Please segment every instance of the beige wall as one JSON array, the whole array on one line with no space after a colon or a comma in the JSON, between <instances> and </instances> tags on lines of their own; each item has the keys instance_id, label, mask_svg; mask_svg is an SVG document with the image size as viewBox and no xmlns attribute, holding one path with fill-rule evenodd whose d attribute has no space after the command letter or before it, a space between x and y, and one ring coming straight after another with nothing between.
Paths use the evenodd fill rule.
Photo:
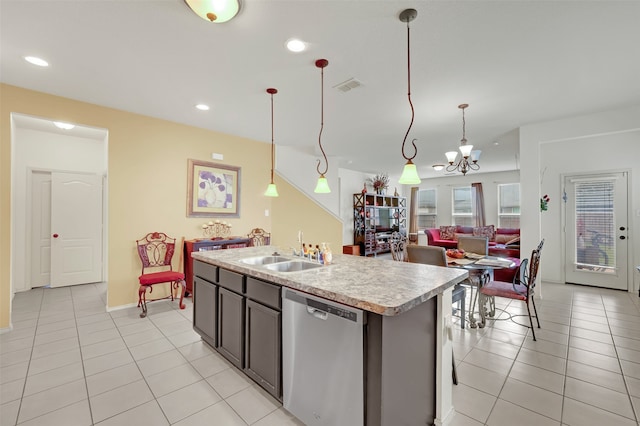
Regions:
<instances>
[{"instance_id":1,"label":"beige wall","mask_svg":"<svg viewBox=\"0 0 640 426\"><path fill-rule=\"evenodd\" d=\"M298 229L308 230L310 237L323 241L341 241L341 223L320 206L280 179L277 180L281 196L274 200L263 195L269 179L270 148L268 144L94 105L2 84L0 90L0 232L0 330L9 326L11 234L11 146L10 113L19 113L103 128L109 130L108 149L108 211L107 215L108 263L108 307L115 307L137 302L137 277L140 271L139 260L135 252L135 240L152 231L162 231L177 237L193 238L201 236L200 226L209 219L186 217L187 158L210 161L212 152L222 153L225 157L222 163L241 167L240 218L225 219L232 223L234 235L246 234L256 226L272 231L274 244L279 244L286 248L295 242ZM265 217L265 210L270 210L270 215Z\"/></svg>"},{"instance_id":2,"label":"beige wall","mask_svg":"<svg viewBox=\"0 0 640 426\"><path fill-rule=\"evenodd\" d=\"M297 237L298 231L302 231L304 243L318 245L324 242L328 243L334 253L342 253L342 222L324 209L313 200L282 179L276 178L276 182L280 196L272 206L272 231L275 236L273 240L274 244L289 252L292 247L298 248Z\"/></svg>"}]
</instances>

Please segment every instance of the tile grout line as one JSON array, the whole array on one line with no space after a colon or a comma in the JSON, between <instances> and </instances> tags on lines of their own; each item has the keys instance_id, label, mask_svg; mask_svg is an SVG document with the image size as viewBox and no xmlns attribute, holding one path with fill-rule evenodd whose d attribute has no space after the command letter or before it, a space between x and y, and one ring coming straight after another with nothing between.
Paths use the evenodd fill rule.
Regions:
<instances>
[{"instance_id":1,"label":"tile grout line","mask_svg":"<svg viewBox=\"0 0 640 426\"><path fill-rule=\"evenodd\" d=\"M500 398L500 394L501 394L507 381L510 377L511 371L512 371L518 356L523 348L528 349L524 347L528 337L531 335L531 339L533 336L530 326L520 324L514 321L512 321L516 324L521 325L528 329L520 346L518 352L514 358L513 362L510 368L504 383L500 390L498 397L496 398L496 402L492 408L489 417L490 417L497 403L497 401L501 400L512 404L530 412L549 419L553 421L557 420L546 415L533 410L532 409ZM515 378L511 378L514 380L528 385L543 390L555 393L549 390L527 382L524 382ZM505 306L505 310L511 306L511 303L515 303L515 300L511 300L507 306ZM552 371L541 367L533 366L547 371ZM510 320L513 316L510 312L506 312L510 315ZM561 409L560 419L562 419L562 411ZM536 319L539 320L539 318L536 314ZM562 420L558 422L562 425ZM484 426L489 426L487 422ZM564 377L566 380L566 373ZM564 395L559 395L562 396L564 399ZM567 352L568 350L568 344L567 346ZM555 355L547 354L553 356Z\"/></svg>"},{"instance_id":2,"label":"tile grout line","mask_svg":"<svg viewBox=\"0 0 640 426\"><path fill-rule=\"evenodd\" d=\"M124 339L125 336L122 335L120 328L115 322L115 320L110 312L109 315L114 323L117 331L124 343L126 348L141 376L153 398L153 401L155 401L167 422L167 424L172 425L167 416L167 415L160 405L157 398L148 382L132 352L131 353L131 348ZM121 414L139 407L149 402L148 401L134 407L129 408L128 410L122 411L104 419L101 422L114 417ZM146 316L141 319L148 321L164 336L161 330L159 330L158 326ZM128 384L120 386L120 387L129 385ZM108 390L110 391L114 389Z\"/></svg>"},{"instance_id":3,"label":"tile grout line","mask_svg":"<svg viewBox=\"0 0 640 426\"><path fill-rule=\"evenodd\" d=\"M567 345L567 349L564 368L563 382L562 391L562 396L560 422L562 424L564 419L565 409L566 391L568 370L569 356L570 344L572 335L573 313L574 301L575 293L572 289L571 296L571 305L569 309L570 313L569 320L568 334Z\"/></svg>"},{"instance_id":4,"label":"tile grout line","mask_svg":"<svg viewBox=\"0 0 640 426\"><path fill-rule=\"evenodd\" d=\"M18 410L16 415L15 424L17 425L19 420L22 409L22 405L25 397L24 393L26 389L27 380L29 376L29 371L31 367L31 363L33 358L33 352L35 348L35 341L40 320L40 311L41 311L44 298L44 291L41 289L39 289L41 295L40 300L40 305L38 311L38 318L36 322L36 327L34 331L34 334L29 358L21 395Z\"/></svg>"},{"instance_id":5,"label":"tile grout line","mask_svg":"<svg viewBox=\"0 0 640 426\"><path fill-rule=\"evenodd\" d=\"M638 413L631 397L631 391L623 368L622 361L618 352L618 346L614 338L613 331L611 327L607 310L606 305L603 304L605 311L605 316L607 319L607 326L608 326L617 360L620 368L622 378L630 405L635 418L633 419L638 423L640 419Z\"/></svg>"},{"instance_id":6,"label":"tile grout line","mask_svg":"<svg viewBox=\"0 0 640 426\"><path fill-rule=\"evenodd\" d=\"M77 333L80 356L83 373L83 377L85 385L85 390L87 397L87 404L89 409L89 413L92 425L95 425L94 419L94 415L88 388L86 369L85 369L82 344L80 336L79 327L77 320L77 316L75 307L76 307L75 300L73 304L74 310L74 316L76 323L76 333ZM106 309L106 301L105 303L105 311ZM113 322L113 320L110 315L109 316Z\"/></svg>"}]
</instances>

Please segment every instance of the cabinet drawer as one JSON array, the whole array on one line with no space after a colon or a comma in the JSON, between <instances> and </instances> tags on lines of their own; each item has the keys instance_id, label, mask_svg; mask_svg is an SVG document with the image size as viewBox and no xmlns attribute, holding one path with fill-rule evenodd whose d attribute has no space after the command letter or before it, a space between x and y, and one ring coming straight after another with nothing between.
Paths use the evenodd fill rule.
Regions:
<instances>
[{"instance_id":1,"label":"cabinet drawer","mask_svg":"<svg viewBox=\"0 0 640 426\"><path fill-rule=\"evenodd\" d=\"M220 279L218 281L219 285L240 294L244 294L244 275L240 274L220 268L218 278Z\"/></svg>"},{"instance_id":2,"label":"cabinet drawer","mask_svg":"<svg viewBox=\"0 0 640 426\"><path fill-rule=\"evenodd\" d=\"M218 282L218 267L201 261L194 260L193 265L193 274L199 277L211 282L216 283Z\"/></svg>"},{"instance_id":3,"label":"cabinet drawer","mask_svg":"<svg viewBox=\"0 0 640 426\"><path fill-rule=\"evenodd\" d=\"M274 308L281 311L281 298L280 293L281 287L277 285L271 284L251 277L247 277L247 284L246 293L248 297L258 302Z\"/></svg>"}]
</instances>

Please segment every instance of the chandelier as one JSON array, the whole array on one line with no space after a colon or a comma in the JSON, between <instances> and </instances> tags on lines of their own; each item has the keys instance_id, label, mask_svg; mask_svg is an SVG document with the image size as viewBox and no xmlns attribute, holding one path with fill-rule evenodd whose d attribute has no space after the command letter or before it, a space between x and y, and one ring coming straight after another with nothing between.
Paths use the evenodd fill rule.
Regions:
<instances>
[{"instance_id":1,"label":"chandelier","mask_svg":"<svg viewBox=\"0 0 640 426\"><path fill-rule=\"evenodd\" d=\"M457 151L445 152L449 165L445 167L447 172L458 171L464 175L471 170L480 170L480 165L476 162L478 162L481 151L477 150L473 150L473 145L467 145L466 133L465 110L469 105L467 104L461 104L457 107L462 110L462 123L463 133L459 149L461 154L460 160L456 163Z\"/></svg>"}]
</instances>

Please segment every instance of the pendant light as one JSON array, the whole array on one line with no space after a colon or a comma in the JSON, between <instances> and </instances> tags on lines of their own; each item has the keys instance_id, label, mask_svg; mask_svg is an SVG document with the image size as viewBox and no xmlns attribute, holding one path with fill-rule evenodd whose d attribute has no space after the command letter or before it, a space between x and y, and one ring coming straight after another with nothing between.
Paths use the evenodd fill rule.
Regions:
<instances>
[{"instance_id":1,"label":"pendant light","mask_svg":"<svg viewBox=\"0 0 640 426\"><path fill-rule=\"evenodd\" d=\"M325 176L328 170L328 160L326 155L322 146L321 139L323 128L324 123L323 114L323 92L324 94L323 74L324 68L328 65L328 61L325 59L318 59L315 63L316 67L321 68L321 124L318 141L319 146L325 161L325 167L323 172L320 171L320 160L317 161L317 166L316 168L319 175L318 181L315 189L314 190L315 193L330 193L331 191L329 187L328 182Z\"/></svg>"},{"instance_id":2,"label":"pendant light","mask_svg":"<svg viewBox=\"0 0 640 426\"><path fill-rule=\"evenodd\" d=\"M410 33L409 22L413 21L417 16L417 11L414 9L405 9L399 16L400 21L407 23L407 58L408 80L408 98L411 109L411 121L403 140L402 147L402 154L405 160L407 160L400 178L398 182L401 184L420 184L421 180L417 172L417 169L415 165L412 161L417 155L417 148L415 144L416 139L413 139L411 143L414 149L414 154L410 157L406 156L404 149L407 138L413 123L415 114L413 105L411 100L410 77Z\"/></svg>"},{"instance_id":3,"label":"pendant light","mask_svg":"<svg viewBox=\"0 0 640 426\"><path fill-rule=\"evenodd\" d=\"M276 186L274 182L274 172L275 154L274 133L273 129L274 129L273 99L273 95L277 93L277 89L273 88L269 88L265 91L270 94L271 98L271 176L270 174L271 179L264 196L273 197L279 197Z\"/></svg>"},{"instance_id":4,"label":"pendant light","mask_svg":"<svg viewBox=\"0 0 640 426\"><path fill-rule=\"evenodd\" d=\"M185 2L191 10L203 19L215 23L224 23L234 18L240 10L241 5L240 0L184 0Z\"/></svg>"}]
</instances>

